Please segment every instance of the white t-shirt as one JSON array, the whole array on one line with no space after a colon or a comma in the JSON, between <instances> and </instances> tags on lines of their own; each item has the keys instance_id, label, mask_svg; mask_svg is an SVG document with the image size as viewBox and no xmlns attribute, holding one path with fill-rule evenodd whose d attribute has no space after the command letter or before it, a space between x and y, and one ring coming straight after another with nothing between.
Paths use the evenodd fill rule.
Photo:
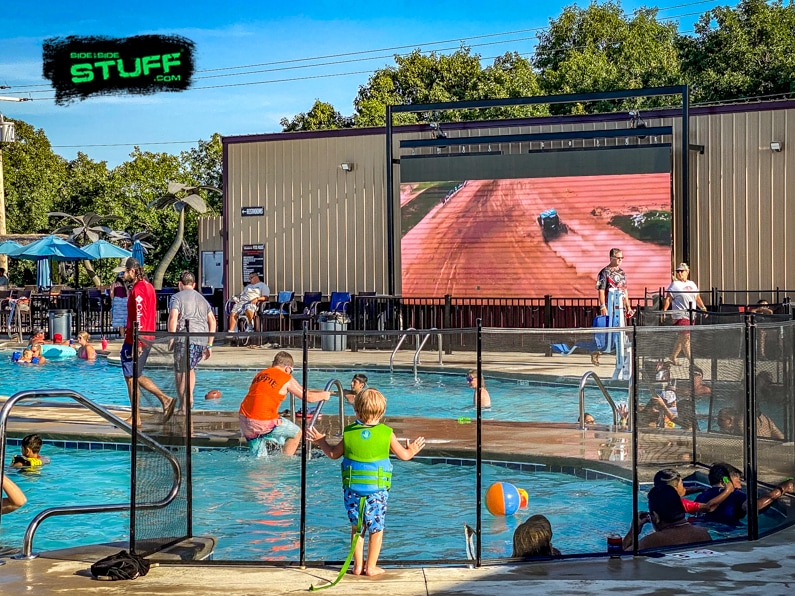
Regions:
<instances>
[{"instance_id":1,"label":"white t-shirt","mask_svg":"<svg viewBox=\"0 0 795 596\"><path fill-rule=\"evenodd\" d=\"M250 284L245 287L240 297L242 302L249 302L260 297L266 297L270 295L269 287L263 282L259 282L254 284Z\"/></svg>"},{"instance_id":2,"label":"white t-shirt","mask_svg":"<svg viewBox=\"0 0 795 596\"><path fill-rule=\"evenodd\" d=\"M672 299L672 318L676 319L689 318L688 312L681 312L693 308L697 308L697 298L699 291L695 283L689 280L684 282L673 280L666 290Z\"/></svg>"}]
</instances>

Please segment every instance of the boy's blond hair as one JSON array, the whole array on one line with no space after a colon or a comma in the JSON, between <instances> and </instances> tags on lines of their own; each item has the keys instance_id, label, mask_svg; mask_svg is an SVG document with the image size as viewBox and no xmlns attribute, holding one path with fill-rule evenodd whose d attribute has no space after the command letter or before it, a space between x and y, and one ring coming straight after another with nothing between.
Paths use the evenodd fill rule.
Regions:
<instances>
[{"instance_id":1,"label":"boy's blond hair","mask_svg":"<svg viewBox=\"0 0 795 596\"><path fill-rule=\"evenodd\" d=\"M354 409L357 416L360 421L365 422L379 419L384 415L386 408L386 398L378 389L368 388L360 392L355 396L354 403Z\"/></svg>"}]
</instances>

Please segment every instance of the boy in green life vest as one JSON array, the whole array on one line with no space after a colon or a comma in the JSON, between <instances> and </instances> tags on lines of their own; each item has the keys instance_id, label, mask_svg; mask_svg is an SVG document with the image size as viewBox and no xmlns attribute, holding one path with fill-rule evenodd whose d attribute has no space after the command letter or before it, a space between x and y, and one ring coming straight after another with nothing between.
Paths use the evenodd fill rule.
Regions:
<instances>
[{"instance_id":1,"label":"boy in green life vest","mask_svg":"<svg viewBox=\"0 0 795 596\"><path fill-rule=\"evenodd\" d=\"M389 490L391 486L392 468L389 458L390 451L403 461L411 459L425 447L425 437L419 437L411 443L407 438L405 447L399 443L392 429L380 422L386 410L386 398L377 389L366 389L355 395L354 408L357 418L355 423L347 426L344 430L342 441L332 447L327 442L324 435L312 427L307 432L308 437L320 447L329 458L336 459L343 457L342 466L343 496L349 520L352 525L352 538L355 542L353 574L375 576L385 572L377 564L382 545ZM365 566L363 539L359 540L361 512L363 527L369 534L368 558Z\"/></svg>"}]
</instances>

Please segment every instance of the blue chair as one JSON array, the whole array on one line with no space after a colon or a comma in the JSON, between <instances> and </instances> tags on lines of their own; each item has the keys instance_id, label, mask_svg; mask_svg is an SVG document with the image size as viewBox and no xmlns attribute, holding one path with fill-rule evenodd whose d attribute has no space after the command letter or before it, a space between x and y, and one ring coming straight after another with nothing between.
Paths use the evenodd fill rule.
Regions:
<instances>
[{"instance_id":1,"label":"blue chair","mask_svg":"<svg viewBox=\"0 0 795 596\"><path fill-rule=\"evenodd\" d=\"M294 308L294 292L290 291L279 291L275 302L264 303L264 307L260 310L261 326L261 330L268 330L267 321L278 321L278 331L282 332L288 330L289 326L288 322Z\"/></svg>"},{"instance_id":2,"label":"blue chair","mask_svg":"<svg viewBox=\"0 0 795 596\"><path fill-rule=\"evenodd\" d=\"M329 312L347 313L351 300L351 294L348 292L332 292L330 300Z\"/></svg>"}]
</instances>

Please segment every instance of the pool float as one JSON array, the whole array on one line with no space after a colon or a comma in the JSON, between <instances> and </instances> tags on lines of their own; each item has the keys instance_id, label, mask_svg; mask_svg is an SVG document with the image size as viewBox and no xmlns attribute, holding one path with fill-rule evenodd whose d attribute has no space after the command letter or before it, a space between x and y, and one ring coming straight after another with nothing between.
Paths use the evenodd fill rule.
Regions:
<instances>
[{"instance_id":1,"label":"pool float","mask_svg":"<svg viewBox=\"0 0 795 596\"><path fill-rule=\"evenodd\" d=\"M49 360L63 360L76 357L77 353L75 349L69 346L63 345L54 345L42 344L42 355Z\"/></svg>"}]
</instances>

